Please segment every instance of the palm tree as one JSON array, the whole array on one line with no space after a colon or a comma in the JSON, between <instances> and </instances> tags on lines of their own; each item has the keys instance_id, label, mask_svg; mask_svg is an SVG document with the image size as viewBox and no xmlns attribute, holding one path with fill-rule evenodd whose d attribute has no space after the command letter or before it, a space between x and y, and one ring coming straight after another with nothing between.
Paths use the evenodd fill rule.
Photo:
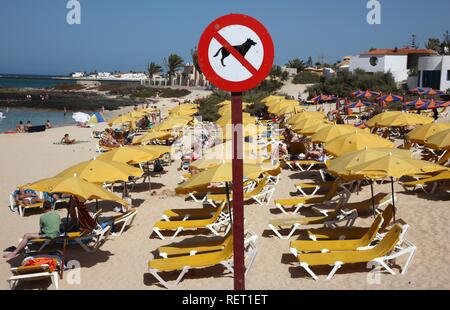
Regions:
<instances>
[{"instance_id":1,"label":"palm tree","mask_svg":"<svg viewBox=\"0 0 450 310\"><path fill-rule=\"evenodd\" d=\"M148 68L147 68L150 79L152 79L154 75L158 74L162 72L162 67L159 65L153 62L152 61L149 65L148 63Z\"/></svg>"},{"instance_id":2,"label":"palm tree","mask_svg":"<svg viewBox=\"0 0 450 310\"><path fill-rule=\"evenodd\" d=\"M170 54L168 58L164 60L165 67L166 67L169 78L170 83L172 83L172 79L175 75L177 70L183 67L184 65L184 61L182 57L176 54Z\"/></svg>"},{"instance_id":3,"label":"palm tree","mask_svg":"<svg viewBox=\"0 0 450 310\"><path fill-rule=\"evenodd\" d=\"M285 65L289 68L293 68L297 69L297 73L305 69L305 63L301 60L298 58L294 58L296 59L289 60L287 64Z\"/></svg>"}]
</instances>

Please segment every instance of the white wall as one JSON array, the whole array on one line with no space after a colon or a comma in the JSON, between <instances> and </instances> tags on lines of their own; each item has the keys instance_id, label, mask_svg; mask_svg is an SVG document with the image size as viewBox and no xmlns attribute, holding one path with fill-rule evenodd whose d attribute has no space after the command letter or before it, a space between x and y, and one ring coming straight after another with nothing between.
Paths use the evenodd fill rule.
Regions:
<instances>
[{"instance_id":1,"label":"white wall","mask_svg":"<svg viewBox=\"0 0 450 310\"><path fill-rule=\"evenodd\" d=\"M395 55L373 56L367 55L361 56L362 55L354 57L350 60L350 71L352 72L356 69L361 69L367 72L390 72L393 74L394 78L397 83L404 82L408 79L407 60L407 55ZM378 57L378 64L375 66L371 66L370 61L371 57Z\"/></svg>"},{"instance_id":2,"label":"white wall","mask_svg":"<svg viewBox=\"0 0 450 310\"><path fill-rule=\"evenodd\" d=\"M450 81L447 79L448 75L448 70L450 70L450 56L443 56L442 67L441 84L441 88L440 90L444 91L448 89L450 89Z\"/></svg>"},{"instance_id":3,"label":"white wall","mask_svg":"<svg viewBox=\"0 0 450 310\"><path fill-rule=\"evenodd\" d=\"M441 81L440 90L444 91L450 88L450 82L447 78L447 71L450 70L450 56L429 56L425 57L420 57L419 60L418 69L421 73L421 81L423 81L423 71L441 71Z\"/></svg>"},{"instance_id":4,"label":"white wall","mask_svg":"<svg viewBox=\"0 0 450 310\"><path fill-rule=\"evenodd\" d=\"M407 64L408 56L406 55L386 55L385 58L385 72L389 72L390 71L393 75L396 82L406 82L408 78L408 74L409 70L407 68Z\"/></svg>"}]
</instances>

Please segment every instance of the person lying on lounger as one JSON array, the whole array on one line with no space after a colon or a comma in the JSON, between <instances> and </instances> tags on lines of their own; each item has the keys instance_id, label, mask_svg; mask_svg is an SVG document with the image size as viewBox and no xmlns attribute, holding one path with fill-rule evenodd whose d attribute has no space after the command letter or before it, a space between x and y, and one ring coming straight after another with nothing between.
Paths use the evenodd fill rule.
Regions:
<instances>
[{"instance_id":1,"label":"person lying on lounger","mask_svg":"<svg viewBox=\"0 0 450 310\"><path fill-rule=\"evenodd\" d=\"M44 201L43 208L45 213L41 216L39 221L40 229L39 233L25 233L15 250L2 256L7 259L11 259L19 255L19 254L26 246L29 240L34 239L45 237L54 239L60 235L60 227L61 221L60 217L58 213L52 210L50 201Z\"/></svg>"},{"instance_id":2,"label":"person lying on lounger","mask_svg":"<svg viewBox=\"0 0 450 310\"><path fill-rule=\"evenodd\" d=\"M69 134L66 133L61 140L61 143L68 144L74 144L76 142L75 139L70 139Z\"/></svg>"}]
</instances>

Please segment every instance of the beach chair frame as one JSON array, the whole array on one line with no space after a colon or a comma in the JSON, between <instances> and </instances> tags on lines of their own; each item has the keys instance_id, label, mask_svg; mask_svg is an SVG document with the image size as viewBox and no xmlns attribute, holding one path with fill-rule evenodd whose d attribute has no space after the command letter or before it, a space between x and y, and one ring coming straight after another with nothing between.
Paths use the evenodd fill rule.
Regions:
<instances>
[{"instance_id":1,"label":"beach chair frame","mask_svg":"<svg viewBox=\"0 0 450 310\"><path fill-rule=\"evenodd\" d=\"M50 279L56 290L59 290L59 283L58 281L59 275L57 271L50 272L48 264L44 264L37 267L43 271L39 272L34 272L23 274L14 275L7 279L7 282L9 286L10 290L14 290L16 287L19 281L26 280L36 280L44 278L50 278ZM14 273L21 269L19 267L15 267L10 270Z\"/></svg>"}]
</instances>

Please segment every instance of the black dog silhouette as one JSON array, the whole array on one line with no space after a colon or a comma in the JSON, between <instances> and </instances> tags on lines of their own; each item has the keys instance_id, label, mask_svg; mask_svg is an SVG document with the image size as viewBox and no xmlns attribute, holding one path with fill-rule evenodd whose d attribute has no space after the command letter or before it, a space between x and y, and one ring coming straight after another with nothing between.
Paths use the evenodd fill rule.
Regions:
<instances>
[{"instance_id":1,"label":"black dog silhouette","mask_svg":"<svg viewBox=\"0 0 450 310\"><path fill-rule=\"evenodd\" d=\"M256 45L257 43L250 39L247 39L247 41L241 45L233 46L244 58L245 56L252 46ZM214 57L218 56L220 52L222 53L221 56L221 63L223 67L225 67L224 60L226 58L230 55L230 52L223 47L221 47L213 57Z\"/></svg>"}]
</instances>

